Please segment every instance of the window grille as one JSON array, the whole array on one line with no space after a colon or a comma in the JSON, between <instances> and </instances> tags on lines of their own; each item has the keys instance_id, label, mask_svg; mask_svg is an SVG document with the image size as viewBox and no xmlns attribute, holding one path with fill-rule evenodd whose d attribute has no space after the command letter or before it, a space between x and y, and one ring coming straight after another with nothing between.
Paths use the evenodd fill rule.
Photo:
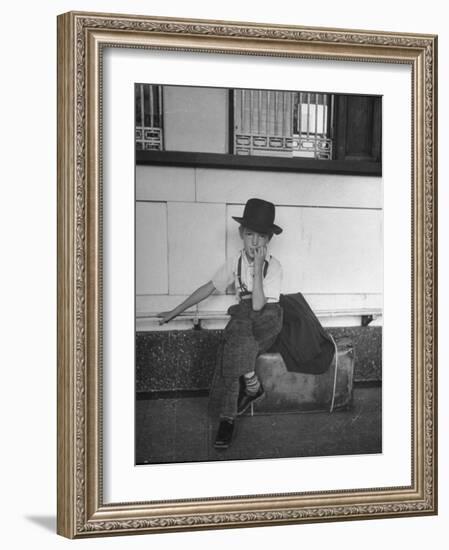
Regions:
<instances>
[{"instance_id":1,"label":"window grille","mask_svg":"<svg viewBox=\"0 0 449 550\"><path fill-rule=\"evenodd\" d=\"M323 94L304 92L294 92L255 90L234 90L234 154L241 155L299 157L309 157L319 159L332 159L333 118L334 99L332 94Z\"/></svg>"},{"instance_id":2,"label":"window grille","mask_svg":"<svg viewBox=\"0 0 449 550\"><path fill-rule=\"evenodd\" d=\"M135 137L136 141L136 149L149 151L154 150L163 150L163 115L162 86L146 84L136 84L135 91L135 97L136 133Z\"/></svg>"}]
</instances>

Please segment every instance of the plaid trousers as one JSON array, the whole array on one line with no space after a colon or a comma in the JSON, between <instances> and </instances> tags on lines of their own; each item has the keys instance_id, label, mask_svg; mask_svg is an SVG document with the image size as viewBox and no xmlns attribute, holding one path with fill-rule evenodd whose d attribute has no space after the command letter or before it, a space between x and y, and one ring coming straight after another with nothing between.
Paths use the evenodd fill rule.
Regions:
<instances>
[{"instance_id":1,"label":"plaid trousers","mask_svg":"<svg viewBox=\"0 0 449 550\"><path fill-rule=\"evenodd\" d=\"M234 419L237 415L237 404L240 387L240 376L249 372L254 371L256 362L257 356L266 351L273 345L282 327L282 309L278 303L266 304L261 311L253 311L252 306L252 299L247 299L229 308L228 313L231 317L224 331L224 337L217 364L217 375L214 382L221 385L220 389L222 394L220 410L219 414L221 418L227 418Z\"/></svg>"}]
</instances>

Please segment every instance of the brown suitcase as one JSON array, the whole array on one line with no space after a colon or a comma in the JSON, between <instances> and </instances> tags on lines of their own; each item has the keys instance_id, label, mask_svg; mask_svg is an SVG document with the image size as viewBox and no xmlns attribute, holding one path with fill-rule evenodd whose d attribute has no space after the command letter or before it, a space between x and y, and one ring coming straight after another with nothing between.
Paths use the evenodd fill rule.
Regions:
<instances>
[{"instance_id":1,"label":"brown suitcase","mask_svg":"<svg viewBox=\"0 0 449 550\"><path fill-rule=\"evenodd\" d=\"M352 402L354 363L354 351L351 339L347 337L342 337L334 340L336 352L328 370L322 374L308 374L291 372L287 371L285 364L280 354L263 354L257 359L256 371L266 391L266 397L254 406L252 413L269 413L326 411L330 412L349 408Z\"/></svg>"},{"instance_id":2,"label":"brown suitcase","mask_svg":"<svg viewBox=\"0 0 449 550\"><path fill-rule=\"evenodd\" d=\"M352 402L354 362L354 352L351 339L347 337L333 339L337 351L328 370L322 374L306 374L287 371L284 361L279 353L265 353L259 356L256 365L256 371L265 389L265 398L248 410L247 414L272 414L277 413L335 411L349 408ZM219 413L222 388L219 371L217 366L210 392L209 401L209 413L213 416Z\"/></svg>"}]
</instances>

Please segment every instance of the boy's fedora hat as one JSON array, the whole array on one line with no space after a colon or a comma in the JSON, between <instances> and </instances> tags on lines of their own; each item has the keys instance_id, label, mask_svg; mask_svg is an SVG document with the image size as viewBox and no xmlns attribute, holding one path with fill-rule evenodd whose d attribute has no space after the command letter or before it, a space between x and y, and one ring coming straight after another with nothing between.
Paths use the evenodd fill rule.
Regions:
<instances>
[{"instance_id":1,"label":"boy's fedora hat","mask_svg":"<svg viewBox=\"0 0 449 550\"><path fill-rule=\"evenodd\" d=\"M275 218L275 207L273 203L257 198L252 198L247 201L244 211L243 217L238 217L232 216L232 218L243 226L259 233L269 233L280 234L283 229L273 223Z\"/></svg>"}]
</instances>

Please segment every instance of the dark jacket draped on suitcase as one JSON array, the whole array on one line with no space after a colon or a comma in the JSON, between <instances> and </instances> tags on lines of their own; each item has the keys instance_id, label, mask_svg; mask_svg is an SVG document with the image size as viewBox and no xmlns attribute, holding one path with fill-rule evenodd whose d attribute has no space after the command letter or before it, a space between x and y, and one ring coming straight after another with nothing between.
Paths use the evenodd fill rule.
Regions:
<instances>
[{"instance_id":1,"label":"dark jacket draped on suitcase","mask_svg":"<svg viewBox=\"0 0 449 550\"><path fill-rule=\"evenodd\" d=\"M332 361L335 351L335 347L332 339L323 327L301 293L280 295L280 304L283 311L283 327L270 351L280 353L289 371L311 374L321 374L327 371Z\"/></svg>"}]
</instances>

